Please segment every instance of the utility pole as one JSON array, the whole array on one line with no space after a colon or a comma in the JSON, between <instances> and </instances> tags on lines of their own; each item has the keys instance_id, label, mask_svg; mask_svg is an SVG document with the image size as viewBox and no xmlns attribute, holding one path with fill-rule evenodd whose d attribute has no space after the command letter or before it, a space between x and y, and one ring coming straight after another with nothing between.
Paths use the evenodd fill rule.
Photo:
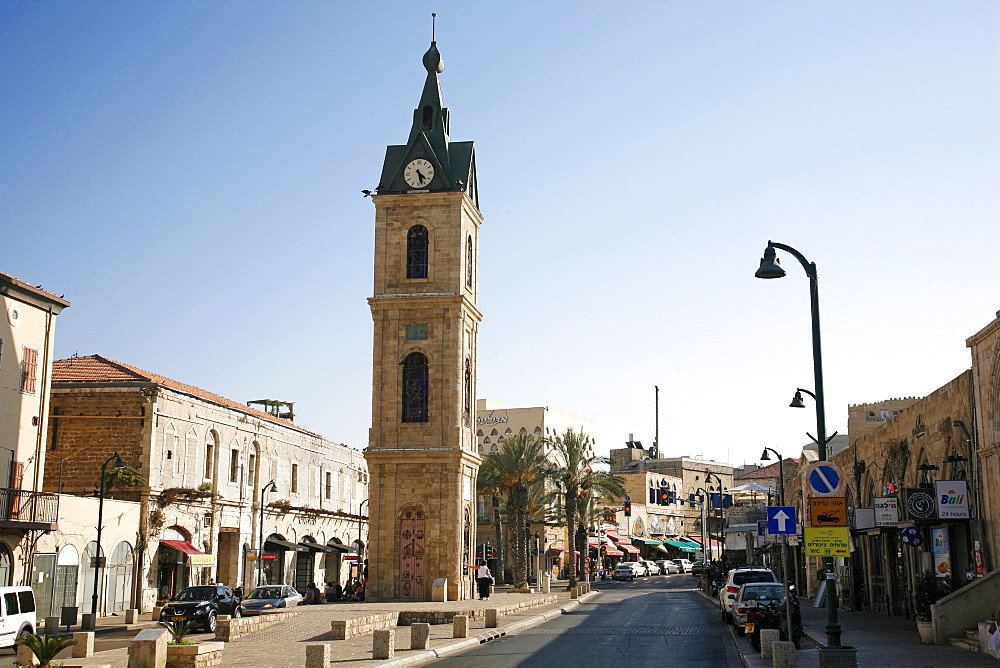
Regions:
<instances>
[{"instance_id":1,"label":"utility pole","mask_svg":"<svg viewBox=\"0 0 1000 668\"><path fill-rule=\"evenodd\" d=\"M659 422L659 403L658 399L659 393L659 387L654 385L655 391L655 425L654 448L654 459L659 459L660 457Z\"/></svg>"}]
</instances>

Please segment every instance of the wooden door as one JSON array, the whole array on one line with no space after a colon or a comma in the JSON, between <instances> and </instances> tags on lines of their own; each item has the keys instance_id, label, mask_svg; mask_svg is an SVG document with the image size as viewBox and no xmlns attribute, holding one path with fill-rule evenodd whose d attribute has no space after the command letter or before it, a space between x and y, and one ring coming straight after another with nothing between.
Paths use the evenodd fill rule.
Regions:
<instances>
[{"instance_id":1,"label":"wooden door","mask_svg":"<svg viewBox=\"0 0 1000 668\"><path fill-rule=\"evenodd\" d=\"M427 596L426 589L425 530L425 519L422 510L411 509L404 512L400 522L400 576L399 599L426 600Z\"/></svg>"}]
</instances>

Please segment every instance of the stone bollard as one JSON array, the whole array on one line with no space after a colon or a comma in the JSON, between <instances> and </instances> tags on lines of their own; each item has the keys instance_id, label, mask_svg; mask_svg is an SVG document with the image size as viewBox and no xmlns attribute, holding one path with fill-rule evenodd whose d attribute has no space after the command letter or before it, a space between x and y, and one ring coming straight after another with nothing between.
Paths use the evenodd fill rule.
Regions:
<instances>
[{"instance_id":1,"label":"stone bollard","mask_svg":"<svg viewBox=\"0 0 1000 668\"><path fill-rule=\"evenodd\" d=\"M167 646L168 632L164 627L145 629L139 632L129 644L128 653L128 668L165 668L167 657Z\"/></svg>"},{"instance_id":2,"label":"stone bollard","mask_svg":"<svg viewBox=\"0 0 1000 668\"><path fill-rule=\"evenodd\" d=\"M94 630L96 626L96 615L91 613L84 613L82 616L81 625L81 629L86 631L89 630Z\"/></svg>"},{"instance_id":3,"label":"stone bollard","mask_svg":"<svg viewBox=\"0 0 1000 668\"><path fill-rule=\"evenodd\" d=\"M795 668L796 664L795 646L793 642L787 641L777 641L772 644L772 650L773 668Z\"/></svg>"},{"instance_id":4,"label":"stone bollard","mask_svg":"<svg viewBox=\"0 0 1000 668\"><path fill-rule=\"evenodd\" d=\"M60 617L56 616L45 617L44 626L44 631L46 635L55 635L59 633Z\"/></svg>"},{"instance_id":5,"label":"stone bollard","mask_svg":"<svg viewBox=\"0 0 1000 668\"><path fill-rule=\"evenodd\" d=\"M328 644L308 644L306 647L306 653L305 668L327 668L332 660L332 646Z\"/></svg>"},{"instance_id":6,"label":"stone bollard","mask_svg":"<svg viewBox=\"0 0 1000 668\"><path fill-rule=\"evenodd\" d=\"M76 644L72 646L71 654L73 658L85 658L92 657L94 653L94 632L74 632L72 637Z\"/></svg>"},{"instance_id":7,"label":"stone bollard","mask_svg":"<svg viewBox=\"0 0 1000 668\"><path fill-rule=\"evenodd\" d=\"M125 624L134 624L138 623L139 609L127 609L125 612Z\"/></svg>"},{"instance_id":8,"label":"stone bollard","mask_svg":"<svg viewBox=\"0 0 1000 668\"><path fill-rule=\"evenodd\" d=\"M380 629L373 632L373 659L389 659L394 657L395 631L391 629Z\"/></svg>"},{"instance_id":9,"label":"stone bollard","mask_svg":"<svg viewBox=\"0 0 1000 668\"><path fill-rule=\"evenodd\" d=\"M579 587L573 587L570 591L571 600L572 599L577 599L579 596Z\"/></svg>"},{"instance_id":10,"label":"stone bollard","mask_svg":"<svg viewBox=\"0 0 1000 668\"><path fill-rule=\"evenodd\" d=\"M18 666L32 666L39 665L39 663L33 652L27 646L16 646L16 660Z\"/></svg>"},{"instance_id":11,"label":"stone bollard","mask_svg":"<svg viewBox=\"0 0 1000 668\"><path fill-rule=\"evenodd\" d=\"M591 585L589 582L584 585L585 589L584 593L590 593L591 589Z\"/></svg>"},{"instance_id":12,"label":"stone bollard","mask_svg":"<svg viewBox=\"0 0 1000 668\"><path fill-rule=\"evenodd\" d=\"M161 606L154 606L152 610L152 621L160 621L160 615L162 608Z\"/></svg>"},{"instance_id":13,"label":"stone bollard","mask_svg":"<svg viewBox=\"0 0 1000 668\"><path fill-rule=\"evenodd\" d=\"M485 615L485 628L496 628L498 625L499 612L498 609L490 608L492 609L486 609L484 613Z\"/></svg>"},{"instance_id":14,"label":"stone bollard","mask_svg":"<svg viewBox=\"0 0 1000 668\"><path fill-rule=\"evenodd\" d=\"M469 634L469 617L466 615L455 615L453 618L453 638L467 638Z\"/></svg>"},{"instance_id":15,"label":"stone bollard","mask_svg":"<svg viewBox=\"0 0 1000 668\"><path fill-rule=\"evenodd\" d=\"M761 659L766 661L772 659L772 645L780 640L780 632L776 629L763 629L760 633Z\"/></svg>"},{"instance_id":16,"label":"stone bollard","mask_svg":"<svg viewBox=\"0 0 1000 668\"><path fill-rule=\"evenodd\" d=\"M410 627L411 631L410 649L427 649L429 642L430 623L412 623Z\"/></svg>"},{"instance_id":17,"label":"stone bollard","mask_svg":"<svg viewBox=\"0 0 1000 668\"><path fill-rule=\"evenodd\" d=\"M545 594L551 593L551 576L547 573L543 578L543 582L544 586L543 590Z\"/></svg>"}]
</instances>

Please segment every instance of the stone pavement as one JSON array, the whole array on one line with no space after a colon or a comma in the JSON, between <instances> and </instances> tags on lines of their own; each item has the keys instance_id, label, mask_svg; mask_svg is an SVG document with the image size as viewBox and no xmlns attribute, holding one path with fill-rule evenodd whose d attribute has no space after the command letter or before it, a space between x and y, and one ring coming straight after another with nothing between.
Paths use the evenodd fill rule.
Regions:
<instances>
[{"instance_id":1,"label":"stone pavement","mask_svg":"<svg viewBox=\"0 0 1000 668\"><path fill-rule=\"evenodd\" d=\"M858 648L858 666L865 668L938 668L942 666L999 666L1000 662L986 655L950 646L925 645L920 642L915 622L873 612L859 611L841 611L838 616L842 629L842 645ZM826 645L825 628L828 613L826 608L813 608L810 600L800 599L805 636L816 645ZM745 638L735 638L745 666L757 667L770 666L770 661L765 662L753 651ZM819 665L818 649L804 649L796 653L798 666L811 667ZM717 600L710 598L717 607Z\"/></svg>"},{"instance_id":2,"label":"stone pavement","mask_svg":"<svg viewBox=\"0 0 1000 668\"><path fill-rule=\"evenodd\" d=\"M345 640L330 640L331 621L361 616L378 611L415 610L425 611L446 610L472 610L480 612L480 616L470 620L469 637L486 632L482 610L525 601L531 595L494 593L488 601L388 603L339 603L300 607L296 616L267 628L256 634L228 642L223 653L223 666L250 666L262 668L285 668L291 666L302 666L305 662L305 645L315 643L326 643L333 647L333 664L353 662L362 665L380 665L386 662L372 660L372 635L368 634ZM498 631L517 624L541 622L540 616L560 614L560 609L571 603L570 594L560 589L552 591L557 597L556 602L501 616ZM400 663L433 658L433 653L410 649L410 627L396 626L395 631L396 661ZM139 624L126 627L120 618L101 618L98 623L98 635L136 631L156 625L147 613ZM430 626L430 647L435 651L464 642L453 638L451 623ZM121 648L95 653L95 662L109 664L117 668L127 668L127 649ZM199 639L211 639L206 634Z\"/></svg>"}]
</instances>

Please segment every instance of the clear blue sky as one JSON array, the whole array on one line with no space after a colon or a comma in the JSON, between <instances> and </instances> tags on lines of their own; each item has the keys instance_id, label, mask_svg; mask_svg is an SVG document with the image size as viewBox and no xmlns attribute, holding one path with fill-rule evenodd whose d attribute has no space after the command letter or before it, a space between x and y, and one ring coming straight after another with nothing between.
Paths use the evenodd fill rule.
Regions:
<instances>
[{"instance_id":1,"label":"clear blue sky","mask_svg":"<svg viewBox=\"0 0 1000 668\"><path fill-rule=\"evenodd\" d=\"M341 443L364 447L370 420L373 206L359 191L377 186L385 145L405 142L425 75L420 59L430 40L430 13L438 12L437 39L447 67L441 78L454 139L476 141L484 225L481 241L481 332L478 395L514 406L545 406L598 419L600 448L617 447L631 432L648 444L654 431L654 384L660 387L661 440L666 453L755 462L764 444L795 456L815 428L814 413L786 408L795 387L813 388L807 278L790 255L780 256L790 276L778 282L752 277L768 238L794 246L819 265L829 430L845 431L848 404L929 393L971 366L964 339L992 320L1000 305L1000 144L1000 2L50 2L0 2L0 270L64 295L74 304L59 319L57 354L100 354L241 400L272 398L296 402L299 423Z\"/></svg>"}]
</instances>

